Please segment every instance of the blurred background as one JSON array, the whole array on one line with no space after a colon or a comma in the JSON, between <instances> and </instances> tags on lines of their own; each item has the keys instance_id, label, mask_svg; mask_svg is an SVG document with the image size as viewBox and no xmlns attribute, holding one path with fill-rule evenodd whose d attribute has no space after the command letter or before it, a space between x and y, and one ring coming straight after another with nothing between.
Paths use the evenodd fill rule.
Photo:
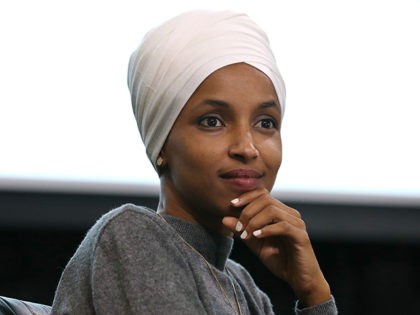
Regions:
<instances>
[{"instance_id":1,"label":"blurred background","mask_svg":"<svg viewBox=\"0 0 420 315\"><path fill-rule=\"evenodd\" d=\"M17 0L0 3L0 198L0 295L50 304L61 272L89 228L100 216L115 207L128 202L155 207L158 200L158 178L146 157L132 113L126 78L128 59L148 30L174 15L189 9L231 9L248 13L267 33L286 84L287 94L286 112L282 128L284 160L272 194L301 212L306 222L321 265L330 283L341 314L407 314L416 312L415 302L420 293L420 169L420 123L420 1L331 0L227 1L152 1L80 1ZM248 268L262 288L271 296L278 314L292 314L293 294L286 285L273 278L238 241L231 256Z\"/></svg>"}]
</instances>

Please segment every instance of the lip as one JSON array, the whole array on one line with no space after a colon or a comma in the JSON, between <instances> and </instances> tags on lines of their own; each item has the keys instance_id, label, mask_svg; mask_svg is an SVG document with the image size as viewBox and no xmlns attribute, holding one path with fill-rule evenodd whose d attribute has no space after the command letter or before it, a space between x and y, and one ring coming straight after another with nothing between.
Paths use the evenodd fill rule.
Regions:
<instances>
[{"instance_id":1,"label":"lip","mask_svg":"<svg viewBox=\"0 0 420 315\"><path fill-rule=\"evenodd\" d=\"M228 183L233 189L241 191L248 191L256 189L259 185L263 176L262 172L252 169L234 169L221 174L220 176L224 182Z\"/></svg>"}]
</instances>

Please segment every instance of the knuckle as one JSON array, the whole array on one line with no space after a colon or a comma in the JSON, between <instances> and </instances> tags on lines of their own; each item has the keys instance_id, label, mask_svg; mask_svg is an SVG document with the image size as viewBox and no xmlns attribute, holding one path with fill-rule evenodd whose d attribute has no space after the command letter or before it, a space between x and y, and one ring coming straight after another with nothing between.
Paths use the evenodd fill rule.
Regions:
<instances>
[{"instance_id":1,"label":"knuckle","mask_svg":"<svg viewBox=\"0 0 420 315\"><path fill-rule=\"evenodd\" d=\"M281 221L278 223L280 227L285 233L289 232L291 227L290 228L290 224L286 221Z\"/></svg>"},{"instance_id":2,"label":"knuckle","mask_svg":"<svg viewBox=\"0 0 420 315\"><path fill-rule=\"evenodd\" d=\"M281 212L279 212L277 207L273 205L270 205L267 207L267 211L269 215L273 217L277 217L281 216Z\"/></svg>"},{"instance_id":3,"label":"knuckle","mask_svg":"<svg viewBox=\"0 0 420 315\"><path fill-rule=\"evenodd\" d=\"M303 235L303 239L302 243L307 246L311 246L311 242L309 236L309 234L305 231Z\"/></svg>"},{"instance_id":4,"label":"knuckle","mask_svg":"<svg viewBox=\"0 0 420 315\"><path fill-rule=\"evenodd\" d=\"M240 216L240 218L239 218L242 223L246 225L249 221L251 217L251 215L248 211L244 210L243 210Z\"/></svg>"},{"instance_id":5,"label":"knuckle","mask_svg":"<svg viewBox=\"0 0 420 315\"><path fill-rule=\"evenodd\" d=\"M306 231L306 224L303 220L298 218L296 222L297 222L297 226L301 229Z\"/></svg>"},{"instance_id":6,"label":"knuckle","mask_svg":"<svg viewBox=\"0 0 420 315\"><path fill-rule=\"evenodd\" d=\"M294 214L297 218L302 219L302 215L301 214L298 210L294 209L293 208L294 211L293 212Z\"/></svg>"}]
</instances>

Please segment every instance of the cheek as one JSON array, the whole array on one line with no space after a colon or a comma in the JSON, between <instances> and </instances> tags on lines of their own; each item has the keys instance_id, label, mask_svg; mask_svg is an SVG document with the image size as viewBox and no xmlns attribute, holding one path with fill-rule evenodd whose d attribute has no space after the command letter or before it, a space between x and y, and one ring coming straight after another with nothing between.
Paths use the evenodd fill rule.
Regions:
<instances>
[{"instance_id":1,"label":"cheek","mask_svg":"<svg viewBox=\"0 0 420 315\"><path fill-rule=\"evenodd\" d=\"M282 145L281 138L279 142L277 145L277 154L274 156L278 157L276 158L278 165L278 169L281 165L282 161Z\"/></svg>"},{"instance_id":2,"label":"cheek","mask_svg":"<svg viewBox=\"0 0 420 315\"><path fill-rule=\"evenodd\" d=\"M281 138L277 138L273 139L267 140L263 142L260 148L260 152L266 165L277 172L277 171L281 164L282 160L282 145Z\"/></svg>"},{"instance_id":3,"label":"cheek","mask_svg":"<svg viewBox=\"0 0 420 315\"><path fill-rule=\"evenodd\" d=\"M179 171L181 169L203 173L211 169L211 167L214 163L218 154L215 150L214 144L212 145L204 143L202 139L197 139L192 136L183 135L181 136L171 138L167 148L169 166Z\"/></svg>"},{"instance_id":4,"label":"cheek","mask_svg":"<svg viewBox=\"0 0 420 315\"><path fill-rule=\"evenodd\" d=\"M282 148L281 141L275 141L277 142L272 142L268 144L263 157L266 168L269 172L267 175L266 188L271 191L277 178L277 174L282 162Z\"/></svg>"}]
</instances>

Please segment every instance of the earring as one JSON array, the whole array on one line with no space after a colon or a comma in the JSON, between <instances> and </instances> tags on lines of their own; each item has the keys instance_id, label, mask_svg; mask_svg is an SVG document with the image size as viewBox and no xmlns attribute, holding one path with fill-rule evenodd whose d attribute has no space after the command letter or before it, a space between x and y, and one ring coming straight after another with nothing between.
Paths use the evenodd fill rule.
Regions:
<instances>
[{"instance_id":1,"label":"earring","mask_svg":"<svg viewBox=\"0 0 420 315\"><path fill-rule=\"evenodd\" d=\"M156 161L157 166L159 166L159 167L163 165L164 159L160 156L159 156Z\"/></svg>"}]
</instances>

